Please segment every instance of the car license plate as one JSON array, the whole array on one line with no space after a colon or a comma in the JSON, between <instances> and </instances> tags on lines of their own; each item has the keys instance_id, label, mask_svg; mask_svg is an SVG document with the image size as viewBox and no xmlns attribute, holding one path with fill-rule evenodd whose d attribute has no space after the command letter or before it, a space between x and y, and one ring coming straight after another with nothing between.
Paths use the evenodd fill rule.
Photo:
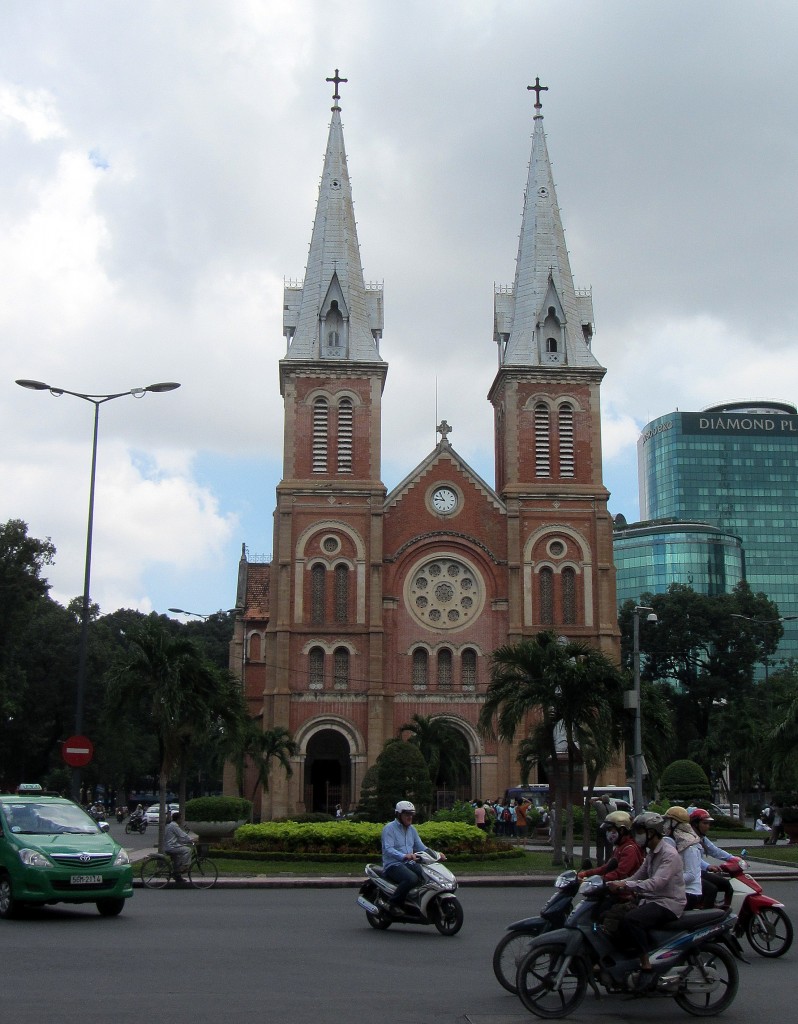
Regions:
<instances>
[{"instance_id":1,"label":"car license plate","mask_svg":"<svg viewBox=\"0 0 798 1024\"><path fill-rule=\"evenodd\" d=\"M72 875L70 879L70 884L75 885L79 885L102 884L102 875Z\"/></svg>"}]
</instances>

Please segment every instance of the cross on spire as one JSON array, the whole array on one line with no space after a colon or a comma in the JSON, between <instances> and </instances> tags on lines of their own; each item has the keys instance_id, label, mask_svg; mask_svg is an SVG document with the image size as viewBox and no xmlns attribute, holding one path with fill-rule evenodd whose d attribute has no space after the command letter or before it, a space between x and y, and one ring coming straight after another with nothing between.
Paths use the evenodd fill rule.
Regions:
<instances>
[{"instance_id":1,"label":"cross on spire","mask_svg":"<svg viewBox=\"0 0 798 1024\"><path fill-rule=\"evenodd\" d=\"M443 419L436 429L436 432L440 434L443 441L448 442L448 435L452 429L445 419Z\"/></svg>"},{"instance_id":2,"label":"cross on spire","mask_svg":"<svg viewBox=\"0 0 798 1024\"><path fill-rule=\"evenodd\" d=\"M548 87L542 86L540 84L539 77L536 75L535 86L527 86L528 91L534 91L536 94L536 101L534 105L536 111L542 110L542 104L540 101L540 93L543 91L548 91Z\"/></svg>"},{"instance_id":3,"label":"cross on spire","mask_svg":"<svg viewBox=\"0 0 798 1024\"><path fill-rule=\"evenodd\" d=\"M326 82L334 83L335 89L333 96L336 105L331 108L332 110L341 109L337 106L340 99L338 88L340 84L348 82L348 79L339 77L339 69L336 68L334 76L326 78Z\"/></svg>"}]
</instances>

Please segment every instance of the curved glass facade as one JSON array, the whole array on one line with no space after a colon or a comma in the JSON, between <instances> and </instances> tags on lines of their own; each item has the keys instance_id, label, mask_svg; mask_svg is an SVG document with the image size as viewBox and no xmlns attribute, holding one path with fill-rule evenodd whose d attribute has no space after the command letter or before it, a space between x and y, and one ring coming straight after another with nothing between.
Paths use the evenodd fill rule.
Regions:
<instances>
[{"instance_id":1,"label":"curved glass facade","mask_svg":"<svg viewBox=\"0 0 798 1024\"><path fill-rule=\"evenodd\" d=\"M638 603L643 593L665 593L672 582L691 586L696 592L712 596L729 591L744 578L743 553L740 538L703 524L673 523L639 523L614 529L613 540L618 604L630 599Z\"/></svg>"},{"instance_id":2,"label":"curved glass facade","mask_svg":"<svg viewBox=\"0 0 798 1024\"><path fill-rule=\"evenodd\" d=\"M798 416L795 407L784 403L767 403L750 401L712 407L702 412L674 412L649 422L637 443L641 517L647 520L699 521L742 538L745 561L745 575L753 591L761 591L778 604L781 615L798 615ZM798 657L798 630L795 622L785 622L779 657Z\"/></svg>"}]
</instances>

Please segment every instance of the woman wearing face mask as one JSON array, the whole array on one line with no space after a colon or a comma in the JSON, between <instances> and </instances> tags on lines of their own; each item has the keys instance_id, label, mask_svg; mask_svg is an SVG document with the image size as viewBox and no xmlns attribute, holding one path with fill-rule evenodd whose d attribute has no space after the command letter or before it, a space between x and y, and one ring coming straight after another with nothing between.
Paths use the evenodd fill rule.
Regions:
<instances>
[{"instance_id":1,"label":"woman wearing face mask","mask_svg":"<svg viewBox=\"0 0 798 1024\"><path fill-rule=\"evenodd\" d=\"M669 839L673 842L682 859L687 903L685 909L690 910L703 906L701 842L690 823L690 819L687 811L683 806L674 805L664 812L666 827L665 842Z\"/></svg>"},{"instance_id":2,"label":"woman wearing face mask","mask_svg":"<svg viewBox=\"0 0 798 1024\"><path fill-rule=\"evenodd\" d=\"M601 826L604 831L605 840L611 851L609 859L599 867L580 871L577 878L582 879L594 875L599 875L607 882L627 878L643 863L644 851L635 841L632 835L632 820L630 814L624 811L615 811L608 814Z\"/></svg>"}]
</instances>

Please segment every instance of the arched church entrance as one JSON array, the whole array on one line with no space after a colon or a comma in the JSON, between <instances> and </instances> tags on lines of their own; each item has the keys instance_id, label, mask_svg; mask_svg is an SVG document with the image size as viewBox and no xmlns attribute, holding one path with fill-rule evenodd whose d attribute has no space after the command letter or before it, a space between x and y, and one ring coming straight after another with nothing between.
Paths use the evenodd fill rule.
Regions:
<instances>
[{"instance_id":1,"label":"arched church entrance","mask_svg":"<svg viewBox=\"0 0 798 1024\"><path fill-rule=\"evenodd\" d=\"M349 743L346 737L332 728L325 728L315 733L308 741L304 766L304 801L306 810L334 814L336 805L340 803L345 812L349 805L351 797L351 764Z\"/></svg>"},{"instance_id":2,"label":"arched church entrance","mask_svg":"<svg viewBox=\"0 0 798 1024\"><path fill-rule=\"evenodd\" d=\"M445 771L440 774L433 787L433 805L435 810L452 807L454 803L470 801L478 787L475 775L480 747L479 741L472 728L456 717L447 715L434 716L433 720L443 724L456 735L459 742L449 745L450 751L462 749L462 757L450 759Z\"/></svg>"}]
</instances>

